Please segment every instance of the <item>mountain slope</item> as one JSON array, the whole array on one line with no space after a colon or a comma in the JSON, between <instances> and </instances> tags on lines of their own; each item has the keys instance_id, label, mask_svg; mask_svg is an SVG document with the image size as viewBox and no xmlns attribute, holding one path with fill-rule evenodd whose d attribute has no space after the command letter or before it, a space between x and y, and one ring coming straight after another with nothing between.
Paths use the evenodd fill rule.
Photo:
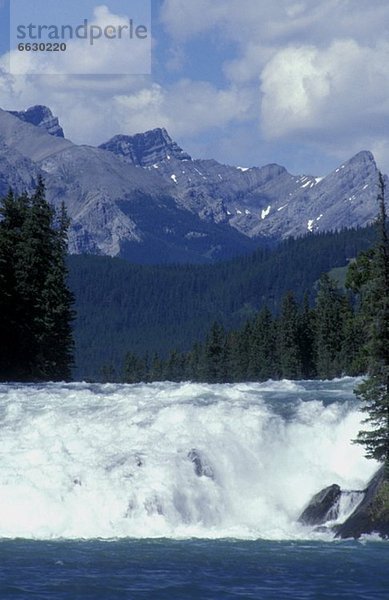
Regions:
<instances>
[{"instance_id":1,"label":"mountain slope","mask_svg":"<svg viewBox=\"0 0 389 600\"><path fill-rule=\"evenodd\" d=\"M371 152L363 151L323 178L291 175L284 167L274 164L261 167L246 168L223 165L214 160L193 159L172 140L166 130L158 129L132 136L118 135L99 147L79 146L64 138L58 120L47 107L37 106L26 111L9 113L0 109L0 193L5 194L10 185L18 191L31 191L40 174L46 181L48 199L57 206L64 200L72 221L69 246L72 253L90 253L124 257L129 260L142 263L181 262L212 262L248 252L261 245L272 245L291 236L297 237L309 232L332 231L344 227L363 226L375 219L378 170Z\"/></svg>"},{"instance_id":2,"label":"mountain slope","mask_svg":"<svg viewBox=\"0 0 389 600\"><path fill-rule=\"evenodd\" d=\"M176 187L175 195L180 205L203 218L218 223L227 224L252 239L266 238L279 240L303 235L308 231L326 231L349 227L366 225L374 219L376 214L376 186L378 179L378 170L373 155L367 151L362 151L325 177L314 177L309 175L293 176L283 167L273 164L262 167L243 168L223 165L214 160L194 160L179 154L182 150L178 146L178 157L171 149L173 142L165 130L155 130L143 134L143 145L138 143L140 136L120 136L120 144L115 143L116 137L101 146L121 157L130 164L139 164L151 172L156 172L167 182L173 181ZM133 147L135 140L139 147L144 147L145 155L138 154L135 163L132 154L126 150ZM151 153L150 145L156 137L159 141L158 152L153 155L155 161L152 165L148 159Z\"/></svg>"},{"instance_id":3,"label":"mountain slope","mask_svg":"<svg viewBox=\"0 0 389 600\"><path fill-rule=\"evenodd\" d=\"M48 199L56 205L64 200L73 223L70 236L70 249L72 253L90 252L98 254L117 255L142 262L206 262L249 251L256 245L239 232L232 232L227 226L221 227L212 222L204 222L196 213L190 213L176 202L173 182L164 181L156 174L130 165L110 152L87 146L77 146L68 140L51 135L44 129L28 123L4 111L0 111L0 180L3 184L1 192L5 193L10 184L18 191L31 190L39 174L43 175L46 182ZM18 172L18 163L23 165L22 173ZM11 169L9 157L14 161Z\"/></svg>"}]
</instances>

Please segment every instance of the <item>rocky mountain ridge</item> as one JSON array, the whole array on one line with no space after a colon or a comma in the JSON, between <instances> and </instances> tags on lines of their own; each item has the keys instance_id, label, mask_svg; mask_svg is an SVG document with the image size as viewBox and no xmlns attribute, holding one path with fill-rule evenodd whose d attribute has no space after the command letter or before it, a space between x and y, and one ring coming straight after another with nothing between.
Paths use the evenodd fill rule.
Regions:
<instances>
[{"instance_id":1,"label":"rocky mountain ridge","mask_svg":"<svg viewBox=\"0 0 389 600\"><path fill-rule=\"evenodd\" d=\"M174 183L164 182L159 175L129 164L108 151L88 146L78 146L63 138L49 134L44 127L35 126L5 111L0 110L0 194L4 195L11 185L16 191L32 191L39 175L45 178L48 199L56 206L65 201L72 224L69 239L69 248L72 253L89 253L119 256L141 263L176 262L208 262L250 251L254 246L251 240L226 226L221 227L211 222L202 221L199 216L185 210L176 203L173 193Z\"/></svg>"},{"instance_id":2,"label":"rocky mountain ridge","mask_svg":"<svg viewBox=\"0 0 389 600\"><path fill-rule=\"evenodd\" d=\"M44 128L50 134L59 137L65 137L64 132L59 123L59 119L53 115L51 111L48 107L41 105L35 105L23 111L7 111L11 114L26 122L36 126Z\"/></svg>"},{"instance_id":3,"label":"rocky mountain ridge","mask_svg":"<svg viewBox=\"0 0 389 600\"><path fill-rule=\"evenodd\" d=\"M100 149L107 150L124 158L131 164L135 166L148 167L167 159L173 158L180 161L191 160L191 156L182 150L177 143L172 140L164 127L131 136L121 135L116 135L107 142L99 146Z\"/></svg>"},{"instance_id":4,"label":"rocky mountain ridge","mask_svg":"<svg viewBox=\"0 0 389 600\"><path fill-rule=\"evenodd\" d=\"M130 162L158 172L164 179L175 183L177 200L185 208L200 215L201 219L210 219L217 223L227 223L248 237L255 239L263 236L276 239L302 235L307 232L316 232L363 225L375 218L376 211L375 198L378 170L372 153L363 150L325 177L315 177L311 175L293 176L283 167L276 164L247 168L223 165L214 160L192 159L179 148L179 155L170 150L174 143L165 130L154 130L133 136L123 136L131 148L133 137L138 140L141 135L145 145L154 136L165 141L164 148L159 147L158 159L152 164L138 156L137 162L132 161L128 154L117 144L110 142L101 146ZM146 157L151 154L148 146Z\"/></svg>"},{"instance_id":5,"label":"rocky mountain ridge","mask_svg":"<svg viewBox=\"0 0 389 600\"><path fill-rule=\"evenodd\" d=\"M39 174L44 175L49 200L56 204L64 200L71 216L70 249L74 254L81 252L116 255L138 262L208 262L247 252L262 244L271 244L291 236L300 236L307 233L365 225L375 219L378 170L371 152L362 151L325 177L307 175L295 176L277 164L247 168L224 165L214 160L193 159L161 128L132 136L118 135L98 147L79 146L66 139L58 120L47 107L37 106L20 112L0 110L0 193L4 194L10 185L18 191L32 189Z\"/></svg>"}]
</instances>

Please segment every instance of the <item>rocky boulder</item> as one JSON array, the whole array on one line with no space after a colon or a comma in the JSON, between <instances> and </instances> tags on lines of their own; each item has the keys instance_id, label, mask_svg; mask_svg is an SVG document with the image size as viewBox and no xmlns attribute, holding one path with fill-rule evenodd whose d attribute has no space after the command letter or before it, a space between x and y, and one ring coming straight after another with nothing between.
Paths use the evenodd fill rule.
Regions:
<instances>
[{"instance_id":1,"label":"rocky boulder","mask_svg":"<svg viewBox=\"0 0 389 600\"><path fill-rule=\"evenodd\" d=\"M353 538L358 539L361 535L366 534L376 533L385 538L389 538L389 481L385 474L384 467L381 467L368 484L363 500L351 515L337 530L336 537L344 539L347 538Z\"/></svg>"},{"instance_id":2,"label":"rocky boulder","mask_svg":"<svg viewBox=\"0 0 389 600\"><path fill-rule=\"evenodd\" d=\"M298 519L299 522L305 525L321 525L337 517L336 510L341 494L341 490L338 484L332 484L314 495L307 506Z\"/></svg>"},{"instance_id":3,"label":"rocky boulder","mask_svg":"<svg viewBox=\"0 0 389 600\"><path fill-rule=\"evenodd\" d=\"M214 480L214 473L212 467L208 462L205 457L200 454L198 450L194 449L190 450L187 456L193 464L195 473L199 477L207 477Z\"/></svg>"}]
</instances>

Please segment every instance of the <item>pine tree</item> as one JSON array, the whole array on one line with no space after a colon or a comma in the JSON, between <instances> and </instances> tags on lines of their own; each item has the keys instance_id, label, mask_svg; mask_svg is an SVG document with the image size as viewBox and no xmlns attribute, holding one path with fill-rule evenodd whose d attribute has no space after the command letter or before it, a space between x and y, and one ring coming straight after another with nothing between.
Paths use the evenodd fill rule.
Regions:
<instances>
[{"instance_id":1,"label":"pine tree","mask_svg":"<svg viewBox=\"0 0 389 600\"><path fill-rule=\"evenodd\" d=\"M39 351L42 363L41 368L46 378L53 380L70 379L73 353L73 342L71 324L74 317L74 312L72 308L73 296L67 286L68 271L65 259L67 251L67 232L70 223L63 204L62 204L52 241L50 266L44 280L41 292L41 312L39 325L41 329L39 341Z\"/></svg>"},{"instance_id":2,"label":"pine tree","mask_svg":"<svg viewBox=\"0 0 389 600\"><path fill-rule=\"evenodd\" d=\"M225 333L223 327L215 321L212 326L205 345L204 359L205 375L206 381L212 383L220 383L224 381L225 375Z\"/></svg>"},{"instance_id":3,"label":"pine tree","mask_svg":"<svg viewBox=\"0 0 389 600\"><path fill-rule=\"evenodd\" d=\"M150 381L160 381L162 380L163 370L163 363L158 354L159 353L155 353L153 356L151 363L149 378Z\"/></svg>"},{"instance_id":4,"label":"pine tree","mask_svg":"<svg viewBox=\"0 0 389 600\"><path fill-rule=\"evenodd\" d=\"M196 382L203 381L205 378L204 351L204 347L201 343L196 342L189 353L188 358L188 379Z\"/></svg>"},{"instance_id":5,"label":"pine tree","mask_svg":"<svg viewBox=\"0 0 389 600\"><path fill-rule=\"evenodd\" d=\"M111 363L105 363L101 368L100 374L100 378L102 383L110 383L117 382L117 375L116 370L113 364Z\"/></svg>"},{"instance_id":6,"label":"pine tree","mask_svg":"<svg viewBox=\"0 0 389 600\"><path fill-rule=\"evenodd\" d=\"M342 346L340 356L340 363L342 367L342 373L352 376L357 376L366 373L367 365L364 354L365 336L364 328L357 312L353 308L353 300L350 295L346 298L343 314L343 333Z\"/></svg>"},{"instance_id":7,"label":"pine tree","mask_svg":"<svg viewBox=\"0 0 389 600\"><path fill-rule=\"evenodd\" d=\"M280 316L278 320L278 350L279 356L280 374L282 378L293 379L299 379L302 375L302 364L299 337L300 329L299 331L300 321L298 305L292 292L288 292L283 298Z\"/></svg>"},{"instance_id":8,"label":"pine tree","mask_svg":"<svg viewBox=\"0 0 389 600\"><path fill-rule=\"evenodd\" d=\"M250 350L252 343L252 324L249 320L240 330L232 332L227 338L225 349L226 363L227 367L225 371L225 377L227 381L237 382L247 380L250 357Z\"/></svg>"},{"instance_id":9,"label":"pine tree","mask_svg":"<svg viewBox=\"0 0 389 600\"><path fill-rule=\"evenodd\" d=\"M147 371L146 364L145 360L139 357L135 354L131 352L128 352L125 357L123 373L123 383L133 384L145 381Z\"/></svg>"},{"instance_id":10,"label":"pine tree","mask_svg":"<svg viewBox=\"0 0 389 600\"><path fill-rule=\"evenodd\" d=\"M242 349L242 331L231 330L226 336L225 351L225 382L234 382L242 380L242 371L245 371L247 367L246 361L247 357L245 353L247 344L246 343Z\"/></svg>"},{"instance_id":11,"label":"pine tree","mask_svg":"<svg viewBox=\"0 0 389 600\"><path fill-rule=\"evenodd\" d=\"M28 332L26 322L20 309L17 292L17 283L15 271L15 263L17 250L22 240L22 229L28 209L29 199L25 194L17 198L11 189L7 196L1 200L0 207L0 331L0 379L17 380L23 367L23 358L21 350L25 337Z\"/></svg>"},{"instance_id":12,"label":"pine tree","mask_svg":"<svg viewBox=\"0 0 389 600\"><path fill-rule=\"evenodd\" d=\"M66 265L68 220L63 206L57 223L55 210L45 200L45 189L43 180L39 179L35 192L31 197L25 194L17 197L11 192L1 202L0 212L2 219L0 223L0 281L2 301L8 325L2 325L1 355L7 354L7 360L1 360L0 375L1 379L36 380L50 380L69 379L72 362L73 346L71 323L73 316L72 304L73 298L67 287L67 272Z\"/></svg>"},{"instance_id":13,"label":"pine tree","mask_svg":"<svg viewBox=\"0 0 389 600\"><path fill-rule=\"evenodd\" d=\"M351 262L347 270L346 283L346 288L348 288L353 296L354 309L353 320L346 330L346 337L350 339L349 343L353 344L353 361L350 371L350 375L364 374L368 372L369 355L368 340L370 335L369 330L369 324L371 320L371 307L369 287L368 284L372 277L372 265L375 252L375 248L373 247L360 253L356 259Z\"/></svg>"},{"instance_id":14,"label":"pine tree","mask_svg":"<svg viewBox=\"0 0 389 600\"><path fill-rule=\"evenodd\" d=\"M170 354L167 361L166 360L163 376L164 379L169 381L178 382L183 380L183 369L184 365L183 362L183 358L175 348Z\"/></svg>"},{"instance_id":15,"label":"pine tree","mask_svg":"<svg viewBox=\"0 0 389 600\"><path fill-rule=\"evenodd\" d=\"M370 317L367 328L369 357L368 374L366 381L359 386L356 393L363 402L362 412L367 413L366 423L370 424L372 429L360 431L355 441L365 447L366 456L385 463L386 478L389 478L389 243L387 225L387 217L385 203L385 185L381 172L379 178L379 216L377 220L377 241L372 254L369 271L370 278L366 285L366 295L368 304L370 308Z\"/></svg>"},{"instance_id":16,"label":"pine tree","mask_svg":"<svg viewBox=\"0 0 389 600\"><path fill-rule=\"evenodd\" d=\"M344 345L345 334L344 330L349 312L349 306L346 298L340 291L335 280L326 273L321 276L319 283L319 288L316 300L315 323L316 367L319 378L326 378L330 379L343 374L343 367L342 352Z\"/></svg>"},{"instance_id":17,"label":"pine tree","mask_svg":"<svg viewBox=\"0 0 389 600\"><path fill-rule=\"evenodd\" d=\"M310 379L316 376L315 336L315 312L309 308L308 294L305 294L299 322L299 341L302 370L302 377L305 379Z\"/></svg>"},{"instance_id":18,"label":"pine tree","mask_svg":"<svg viewBox=\"0 0 389 600\"><path fill-rule=\"evenodd\" d=\"M249 380L256 380L263 381L272 378L277 378L276 352L275 343L275 329L273 319L270 311L265 305L254 319L251 331L251 342L249 352L249 361L247 375Z\"/></svg>"}]
</instances>

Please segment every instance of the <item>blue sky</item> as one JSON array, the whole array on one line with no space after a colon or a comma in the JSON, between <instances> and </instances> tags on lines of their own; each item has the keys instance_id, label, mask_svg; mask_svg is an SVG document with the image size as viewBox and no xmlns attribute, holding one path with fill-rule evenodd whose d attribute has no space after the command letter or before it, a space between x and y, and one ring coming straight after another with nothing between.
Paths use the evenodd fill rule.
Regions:
<instances>
[{"instance_id":1,"label":"blue sky","mask_svg":"<svg viewBox=\"0 0 389 600\"><path fill-rule=\"evenodd\" d=\"M373 152L380 167L389 173L389 4L385 0L220 0L151 0L153 45L151 76L100 77L52 76L15 76L5 73L0 74L0 106L7 109L22 109L34 104L47 104L59 118L67 136L77 143L98 144L118 133L131 134L158 126L166 127L174 139L195 157L214 158L222 162L243 166L262 165L273 162L284 165L293 173L325 174L360 150L367 149ZM131 12L131 1L115 0L84 0L83 5L92 14L94 8L105 4L114 15ZM5 61L9 25L6 2L0 0L0 54ZM58 0L46 0L51 5Z\"/></svg>"}]
</instances>

